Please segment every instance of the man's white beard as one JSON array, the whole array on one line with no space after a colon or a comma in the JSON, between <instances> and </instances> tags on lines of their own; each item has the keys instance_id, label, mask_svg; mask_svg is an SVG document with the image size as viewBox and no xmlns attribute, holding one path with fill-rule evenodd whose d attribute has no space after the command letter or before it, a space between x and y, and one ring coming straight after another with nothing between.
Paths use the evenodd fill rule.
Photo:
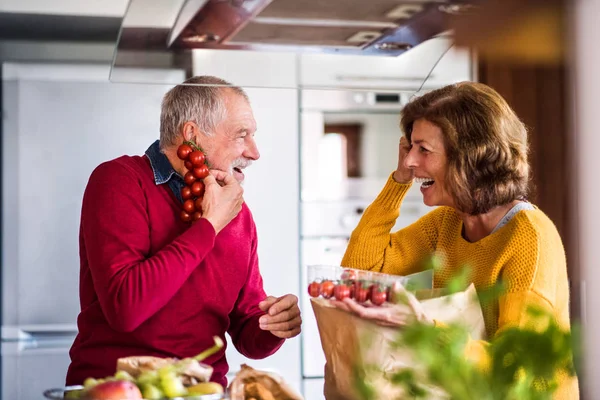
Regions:
<instances>
[{"instance_id":1,"label":"man's white beard","mask_svg":"<svg viewBox=\"0 0 600 400\"><path fill-rule=\"evenodd\" d=\"M241 157L235 160L234 160L230 166L228 173L233 176L235 176L234 173L234 168L240 168L242 172L243 172L245 168L249 167L252 163L252 160L244 158L245 157ZM239 182L242 186L245 180L245 179Z\"/></svg>"}]
</instances>

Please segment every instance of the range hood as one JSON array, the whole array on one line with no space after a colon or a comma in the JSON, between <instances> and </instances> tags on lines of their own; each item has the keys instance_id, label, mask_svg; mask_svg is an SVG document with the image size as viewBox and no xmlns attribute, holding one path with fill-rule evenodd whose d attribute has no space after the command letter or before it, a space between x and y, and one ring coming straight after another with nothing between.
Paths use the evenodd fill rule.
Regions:
<instances>
[{"instance_id":1,"label":"range hood","mask_svg":"<svg viewBox=\"0 0 600 400\"><path fill-rule=\"evenodd\" d=\"M283 52L298 54L315 54L335 56L398 58L427 42L437 38L446 39L419 57L418 73L413 74L416 80L427 78L427 68L432 69L452 44L448 29L453 16L468 12L475 7L476 0L207 0L130 0L122 25L115 53L111 75L111 81L127 81L131 75L126 72L131 68L179 68L194 72L199 68L192 65L192 54L204 51L240 51L256 53Z\"/></svg>"}]
</instances>

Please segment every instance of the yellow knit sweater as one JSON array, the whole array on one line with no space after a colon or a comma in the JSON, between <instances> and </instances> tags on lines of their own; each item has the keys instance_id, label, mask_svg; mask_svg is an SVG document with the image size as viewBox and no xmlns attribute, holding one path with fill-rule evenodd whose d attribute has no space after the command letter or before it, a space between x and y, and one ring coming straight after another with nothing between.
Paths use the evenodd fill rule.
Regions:
<instances>
[{"instance_id":1,"label":"yellow knit sweater","mask_svg":"<svg viewBox=\"0 0 600 400\"><path fill-rule=\"evenodd\" d=\"M510 326L522 326L527 323L526 305L535 304L551 309L562 328L570 328L569 311L569 294L565 253L560 237L552 221L540 210L521 210L502 228L475 243L468 242L462 236L462 220L454 209L449 207L438 207L412 224L394 233L390 233L399 215L400 205L411 184L398 184L390 176L386 185L374 202L367 208L356 229L352 233L348 247L342 261L344 267L369 270L391 274L404 275L419 272L422 267L422 260L433 252L442 256L442 267L434 273L434 287L443 287L462 266L469 265L473 282L477 289L488 287L502 279L507 293L496 302L483 307L483 313L488 336L492 337L501 329ZM567 379L561 385L554 398L567 400L579 399L577 379ZM478 359L486 358L485 341L470 341L468 353Z\"/></svg>"}]
</instances>

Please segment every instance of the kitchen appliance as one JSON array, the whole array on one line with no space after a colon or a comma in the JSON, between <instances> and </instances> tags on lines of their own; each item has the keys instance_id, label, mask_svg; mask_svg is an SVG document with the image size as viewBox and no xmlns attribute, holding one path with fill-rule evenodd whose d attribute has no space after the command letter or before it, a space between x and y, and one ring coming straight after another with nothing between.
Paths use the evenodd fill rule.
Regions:
<instances>
[{"instance_id":1,"label":"kitchen appliance","mask_svg":"<svg viewBox=\"0 0 600 400\"><path fill-rule=\"evenodd\" d=\"M138 154L157 138L161 98L166 86L154 85L120 85L107 82L109 66L94 65L82 66L66 65L2 64L2 204L1 347L1 400L28 400L41 398L45 389L64 386L66 373L70 361L68 352L77 332L76 320L79 310L79 263L78 246L79 216L83 192L91 171L101 162L126 154ZM175 74L168 79L183 78L182 71L162 71L164 75ZM141 75L145 71L131 71Z\"/></svg>"},{"instance_id":2,"label":"kitchen appliance","mask_svg":"<svg viewBox=\"0 0 600 400\"><path fill-rule=\"evenodd\" d=\"M153 0L130 0L120 30L111 75L112 82L127 80L121 73L122 68L137 67L173 67L189 69L193 63L195 71L201 71L202 67L192 55L210 50L228 53L246 52L255 53L284 52L314 56L331 55L340 59L339 55L395 59L398 55L410 54L430 40L448 34L456 16L473 11L478 0L304 0L180 0L165 2ZM404 83L423 84L439 59L449 50L451 43L432 52L425 52L414 58L410 73L404 73ZM275 87L279 85L265 77L254 76L250 81L236 80L236 84L248 87ZM282 87L323 88L330 85L314 82L309 85L289 82ZM385 90L386 86L370 82L367 87ZM337 85L351 87L352 83L341 79Z\"/></svg>"},{"instance_id":3,"label":"kitchen appliance","mask_svg":"<svg viewBox=\"0 0 600 400\"><path fill-rule=\"evenodd\" d=\"M308 283L308 265L340 265L352 231L357 225L364 211L375 198L397 165L399 130L399 113L410 97L405 93L385 93L371 92L302 90L301 95L301 237L301 305L303 313L302 350L302 367L305 394L310 393L312 399L323 399L323 381L325 360L316 323L307 291ZM325 151L319 152L325 139L336 132L328 132L329 128L341 130L345 126L358 126L361 138L353 157L361 159L361 168L349 177L348 160L351 156L346 147L325 145ZM423 203L417 187L413 187L404 200L394 230L407 226L430 210ZM339 168L340 161L347 155L343 168Z\"/></svg>"}]
</instances>

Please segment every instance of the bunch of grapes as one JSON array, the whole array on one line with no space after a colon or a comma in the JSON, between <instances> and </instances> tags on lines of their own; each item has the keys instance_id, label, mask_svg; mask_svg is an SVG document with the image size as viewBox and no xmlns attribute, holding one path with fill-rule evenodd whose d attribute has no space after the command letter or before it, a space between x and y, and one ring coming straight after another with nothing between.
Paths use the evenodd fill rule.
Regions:
<instances>
[{"instance_id":1,"label":"bunch of grapes","mask_svg":"<svg viewBox=\"0 0 600 400\"><path fill-rule=\"evenodd\" d=\"M183 200L183 209L181 213L181 219L185 222L195 221L201 218L202 214L202 210L201 206L205 188L204 184L202 180L208 176L209 170L204 152L197 146L193 143L187 141L178 147L177 153L178 157L183 160L187 171L184 177L185 186L182 189L181 193Z\"/></svg>"},{"instance_id":2,"label":"bunch of grapes","mask_svg":"<svg viewBox=\"0 0 600 400\"><path fill-rule=\"evenodd\" d=\"M65 398L83 400L108 400L112 399L127 400L160 400L170 398L178 398L212 394L224 394L224 389L219 383L211 382L202 382L186 387L183 382L179 370L182 366L176 364L164 366L157 370L145 370L136 379L125 371L117 371L114 375L101 379L88 378L84 381L83 389L67 392Z\"/></svg>"},{"instance_id":3,"label":"bunch of grapes","mask_svg":"<svg viewBox=\"0 0 600 400\"><path fill-rule=\"evenodd\" d=\"M154 400L212 394L224 394L224 389L219 383L211 382L192 382L190 386L185 386L183 379L185 375L189 375L189 371L197 371L202 369L201 362L220 351L224 346L223 340L217 336L213 336L214 345L192 358L181 359L154 369L143 369L136 378L124 370L119 370L112 376L100 379L88 378L83 382L83 388L66 392L64 398L68 399L89 400L112 400L116 399L123 400Z\"/></svg>"}]
</instances>

